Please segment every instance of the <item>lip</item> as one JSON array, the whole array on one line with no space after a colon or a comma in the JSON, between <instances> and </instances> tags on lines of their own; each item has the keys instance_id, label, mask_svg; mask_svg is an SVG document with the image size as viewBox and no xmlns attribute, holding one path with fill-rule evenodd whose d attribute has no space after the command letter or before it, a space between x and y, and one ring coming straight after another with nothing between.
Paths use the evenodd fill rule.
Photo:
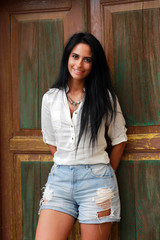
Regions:
<instances>
[{"instance_id":1,"label":"lip","mask_svg":"<svg viewBox=\"0 0 160 240\"><path fill-rule=\"evenodd\" d=\"M85 71L75 69L73 68L74 73L77 74L81 74Z\"/></svg>"}]
</instances>

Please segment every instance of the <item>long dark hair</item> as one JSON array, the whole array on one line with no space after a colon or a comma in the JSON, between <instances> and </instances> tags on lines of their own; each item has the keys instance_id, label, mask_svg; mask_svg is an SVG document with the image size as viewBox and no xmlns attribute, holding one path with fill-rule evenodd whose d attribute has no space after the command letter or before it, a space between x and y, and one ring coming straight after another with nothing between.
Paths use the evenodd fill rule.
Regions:
<instances>
[{"instance_id":1,"label":"long dark hair","mask_svg":"<svg viewBox=\"0 0 160 240\"><path fill-rule=\"evenodd\" d=\"M109 69L104 51L100 43L92 34L88 33L84 33L80 32L73 35L69 40L64 50L61 62L60 70L58 78L56 82L52 87L53 88L65 89L66 90L68 82L70 75L68 69L68 62L69 56L72 50L77 44L82 43L88 44L90 46L92 53L92 69L90 73L85 80L85 94L86 94L81 116L81 121L80 125L79 136L77 144L77 149L83 133L85 133L89 130L88 126L90 122L90 131L91 135L90 142L93 148L97 139L98 131L104 116L110 121L114 118L116 110L116 96L112 85L111 80Z\"/></svg>"}]
</instances>

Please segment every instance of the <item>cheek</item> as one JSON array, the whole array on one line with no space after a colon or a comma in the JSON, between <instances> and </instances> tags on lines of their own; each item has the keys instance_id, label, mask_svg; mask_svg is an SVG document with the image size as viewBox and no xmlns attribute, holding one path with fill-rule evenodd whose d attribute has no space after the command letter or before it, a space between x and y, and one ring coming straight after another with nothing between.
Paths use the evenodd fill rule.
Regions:
<instances>
[{"instance_id":1,"label":"cheek","mask_svg":"<svg viewBox=\"0 0 160 240\"><path fill-rule=\"evenodd\" d=\"M71 58L69 58L68 62L68 66L72 66L74 64L74 60Z\"/></svg>"},{"instance_id":2,"label":"cheek","mask_svg":"<svg viewBox=\"0 0 160 240\"><path fill-rule=\"evenodd\" d=\"M88 65L87 71L90 73L92 69L92 65L90 65L89 67Z\"/></svg>"},{"instance_id":3,"label":"cheek","mask_svg":"<svg viewBox=\"0 0 160 240\"><path fill-rule=\"evenodd\" d=\"M72 64L72 63L69 59L68 64L68 70L70 71Z\"/></svg>"}]
</instances>

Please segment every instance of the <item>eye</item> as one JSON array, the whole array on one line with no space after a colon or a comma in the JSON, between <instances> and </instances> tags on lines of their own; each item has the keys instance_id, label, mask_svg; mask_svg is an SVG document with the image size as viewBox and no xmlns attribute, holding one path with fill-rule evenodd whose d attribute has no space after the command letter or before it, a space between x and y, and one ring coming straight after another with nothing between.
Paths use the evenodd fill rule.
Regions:
<instances>
[{"instance_id":1,"label":"eye","mask_svg":"<svg viewBox=\"0 0 160 240\"><path fill-rule=\"evenodd\" d=\"M84 60L84 62L91 63L92 62L92 58L90 57L85 57Z\"/></svg>"},{"instance_id":2,"label":"eye","mask_svg":"<svg viewBox=\"0 0 160 240\"><path fill-rule=\"evenodd\" d=\"M72 54L72 56L74 59L78 59L78 55L76 54Z\"/></svg>"}]
</instances>

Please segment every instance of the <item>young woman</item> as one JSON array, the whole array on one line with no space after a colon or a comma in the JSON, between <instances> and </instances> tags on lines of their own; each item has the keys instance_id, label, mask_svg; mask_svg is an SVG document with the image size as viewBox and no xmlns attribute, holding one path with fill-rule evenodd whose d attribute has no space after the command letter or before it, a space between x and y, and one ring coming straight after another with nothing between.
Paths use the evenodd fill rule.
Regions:
<instances>
[{"instance_id":1,"label":"young woman","mask_svg":"<svg viewBox=\"0 0 160 240\"><path fill-rule=\"evenodd\" d=\"M79 220L81 227L81 240L108 240L112 223L120 220L120 203L117 183L115 173L118 166L127 140L125 122L116 96L112 86L108 67L104 51L100 43L92 34L86 33L75 33L69 40L64 50L58 80L54 86L43 96L42 105L42 130L44 142L48 145L51 152L54 157L54 164L50 172L44 191L40 206L40 215L36 235L36 240L66 240L72 229L76 218ZM113 148L109 157L105 150L107 146L105 135L106 131L111 140Z\"/></svg>"}]
</instances>

